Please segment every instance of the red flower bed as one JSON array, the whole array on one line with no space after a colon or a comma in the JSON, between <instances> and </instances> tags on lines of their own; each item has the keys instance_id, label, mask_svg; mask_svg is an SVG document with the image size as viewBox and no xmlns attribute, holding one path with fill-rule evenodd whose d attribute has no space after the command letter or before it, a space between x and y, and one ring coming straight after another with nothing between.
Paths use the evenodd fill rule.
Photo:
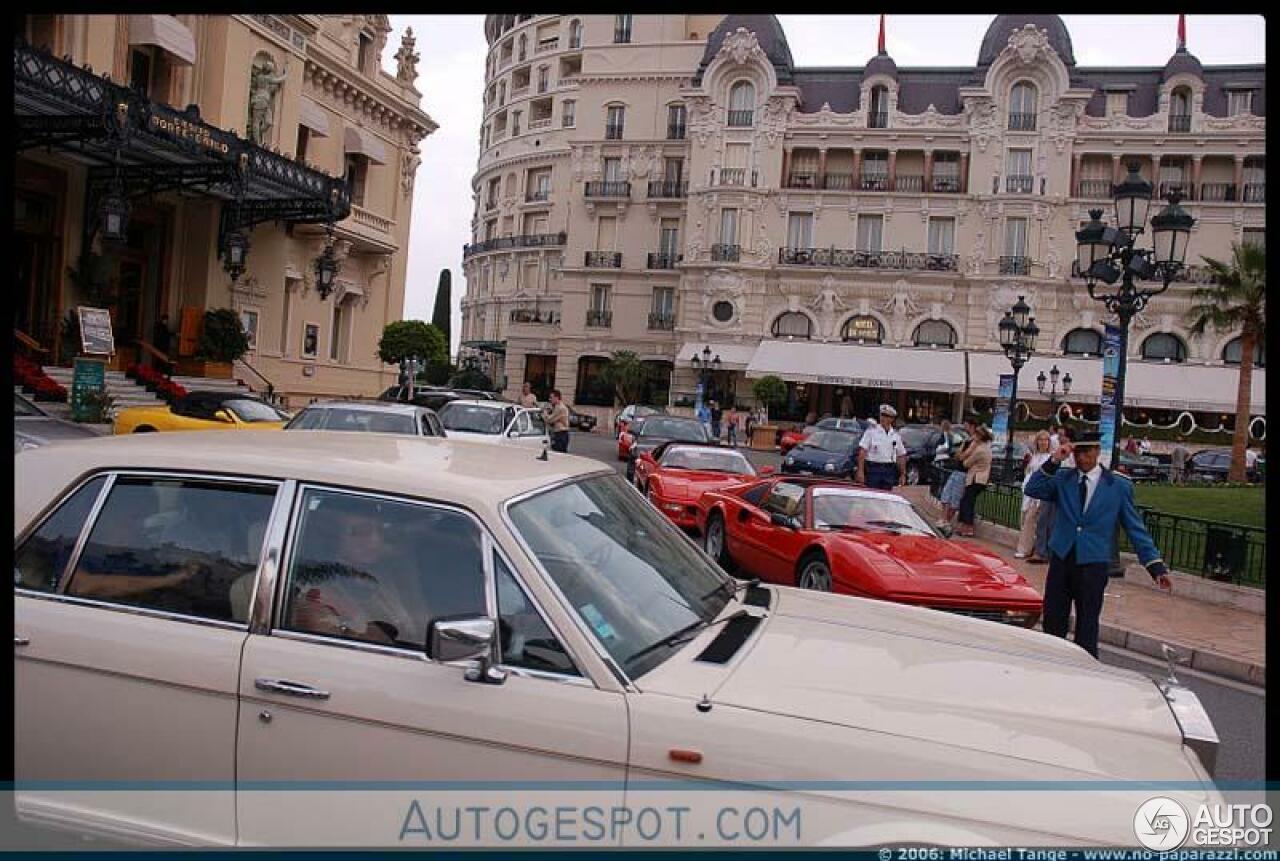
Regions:
<instances>
[{"instance_id":1,"label":"red flower bed","mask_svg":"<svg viewBox=\"0 0 1280 861\"><path fill-rule=\"evenodd\" d=\"M187 390L182 386L170 380L163 380L157 386L156 393L169 403L171 403L187 395Z\"/></svg>"},{"instance_id":2,"label":"red flower bed","mask_svg":"<svg viewBox=\"0 0 1280 861\"><path fill-rule=\"evenodd\" d=\"M54 380L46 376L42 376L33 382L36 400L63 402L67 401L67 390Z\"/></svg>"}]
</instances>

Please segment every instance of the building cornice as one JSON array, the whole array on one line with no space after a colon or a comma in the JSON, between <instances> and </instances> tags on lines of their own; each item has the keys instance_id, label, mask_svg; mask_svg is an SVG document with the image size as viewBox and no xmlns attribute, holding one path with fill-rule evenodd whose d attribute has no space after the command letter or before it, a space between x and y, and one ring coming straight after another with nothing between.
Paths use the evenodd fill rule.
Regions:
<instances>
[{"instance_id":1,"label":"building cornice","mask_svg":"<svg viewBox=\"0 0 1280 861\"><path fill-rule=\"evenodd\" d=\"M342 112L340 106L350 106L365 118L373 120L390 131L404 134L410 146L438 129L438 125L417 106L380 88L377 92L370 92L369 80L321 50L307 52L303 82L309 85L311 92L324 95L329 106Z\"/></svg>"}]
</instances>

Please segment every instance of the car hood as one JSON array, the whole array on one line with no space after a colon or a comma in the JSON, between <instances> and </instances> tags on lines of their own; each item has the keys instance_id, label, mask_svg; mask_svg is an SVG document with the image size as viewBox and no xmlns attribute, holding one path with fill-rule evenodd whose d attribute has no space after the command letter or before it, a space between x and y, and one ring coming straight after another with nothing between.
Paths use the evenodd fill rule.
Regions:
<instances>
[{"instance_id":1,"label":"car hood","mask_svg":"<svg viewBox=\"0 0 1280 861\"><path fill-rule=\"evenodd\" d=\"M647 436L645 437L638 437L633 440L632 447L633 452L637 453L651 452L661 445L668 442L690 442L695 445L697 441L679 440L673 437L667 437Z\"/></svg>"},{"instance_id":2,"label":"car hood","mask_svg":"<svg viewBox=\"0 0 1280 861\"><path fill-rule=\"evenodd\" d=\"M985 596L998 596L1003 599L1023 597L1029 600L1039 600L1039 595L1015 572L997 573L988 566L980 555L963 543L931 536L899 534L887 531L840 533L832 537L837 541L847 542L870 554L878 574L886 578L894 591L908 592L932 592L937 585L946 585L973 599L979 599ZM1011 588L1020 584L1024 586L1025 595L1010 594Z\"/></svg>"},{"instance_id":3,"label":"car hood","mask_svg":"<svg viewBox=\"0 0 1280 861\"><path fill-rule=\"evenodd\" d=\"M754 480L750 476L716 471L690 470L664 470L651 477L660 479L663 497L675 501L696 502L704 492L720 489Z\"/></svg>"},{"instance_id":4,"label":"car hood","mask_svg":"<svg viewBox=\"0 0 1280 861\"><path fill-rule=\"evenodd\" d=\"M1156 684L1135 672L1103 665L1072 643L1037 632L910 606L772 586L775 607L721 673L719 685L709 684L709 666L694 660L713 634L709 632L640 680L642 688L698 700L706 691L715 704L931 742L1051 766L1068 776L1182 780L1198 779L1181 751L1181 732Z\"/></svg>"},{"instance_id":5,"label":"car hood","mask_svg":"<svg viewBox=\"0 0 1280 861\"><path fill-rule=\"evenodd\" d=\"M456 430L444 428L448 438L491 444L497 444L513 440L501 433L495 434L491 434L469 431Z\"/></svg>"},{"instance_id":6,"label":"car hood","mask_svg":"<svg viewBox=\"0 0 1280 861\"><path fill-rule=\"evenodd\" d=\"M15 431L35 440L44 441L51 441L97 437L98 433L89 428L52 417L15 417L14 423Z\"/></svg>"},{"instance_id":7,"label":"car hood","mask_svg":"<svg viewBox=\"0 0 1280 861\"><path fill-rule=\"evenodd\" d=\"M789 456L803 462L820 464L845 462L851 460L853 456L848 453L830 451L800 444L793 448Z\"/></svg>"}]
</instances>

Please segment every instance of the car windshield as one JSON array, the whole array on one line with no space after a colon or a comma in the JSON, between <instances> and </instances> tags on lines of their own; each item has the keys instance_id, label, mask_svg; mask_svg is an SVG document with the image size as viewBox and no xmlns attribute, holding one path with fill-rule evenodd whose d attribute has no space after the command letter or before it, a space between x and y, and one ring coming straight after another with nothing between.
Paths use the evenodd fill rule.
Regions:
<instances>
[{"instance_id":1,"label":"car windshield","mask_svg":"<svg viewBox=\"0 0 1280 861\"><path fill-rule=\"evenodd\" d=\"M852 430L860 430L862 427L860 420L851 418L833 418L821 419L815 426L820 429Z\"/></svg>"},{"instance_id":2,"label":"car windshield","mask_svg":"<svg viewBox=\"0 0 1280 861\"><path fill-rule=\"evenodd\" d=\"M665 469L701 470L714 471L751 476L756 474L750 463L741 453L732 450L677 446L667 448L659 464Z\"/></svg>"},{"instance_id":3,"label":"car windshield","mask_svg":"<svg viewBox=\"0 0 1280 861\"><path fill-rule=\"evenodd\" d=\"M637 678L666 660L682 644L656 645L678 633L713 621L728 601L733 582L696 549L687 538L617 475L590 477L563 485L512 504L509 511L514 527L528 545L540 566L563 594L591 632L631 678Z\"/></svg>"},{"instance_id":4,"label":"car windshield","mask_svg":"<svg viewBox=\"0 0 1280 861\"><path fill-rule=\"evenodd\" d=\"M32 404L25 399L15 393L14 398L14 411L16 416L40 417L46 415Z\"/></svg>"},{"instance_id":5,"label":"car windshield","mask_svg":"<svg viewBox=\"0 0 1280 861\"><path fill-rule=\"evenodd\" d=\"M805 441L808 446L815 447L825 451L843 453L851 452L861 437L848 432L825 430L818 430L808 436Z\"/></svg>"},{"instance_id":6,"label":"car windshield","mask_svg":"<svg viewBox=\"0 0 1280 861\"><path fill-rule=\"evenodd\" d=\"M379 410L363 410L348 408L309 409L304 411L318 413L319 422L304 422L297 419L289 425L289 429L305 429L322 428L326 430L402 434L416 435L416 427L413 415Z\"/></svg>"},{"instance_id":7,"label":"car windshield","mask_svg":"<svg viewBox=\"0 0 1280 861\"><path fill-rule=\"evenodd\" d=\"M439 417L446 430L498 435L504 430L503 409L451 402L439 409Z\"/></svg>"},{"instance_id":8,"label":"car windshield","mask_svg":"<svg viewBox=\"0 0 1280 861\"><path fill-rule=\"evenodd\" d=\"M935 532L907 501L893 496L864 493L836 488L815 488L813 492L814 526L818 529L836 529L843 528L893 531L902 534L936 536Z\"/></svg>"},{"instance_id":9,"label":"car windshield","mask_svg":"<svg viewBox=\"0 0 1280 861\"><path fill-rule=\"evenodd\" d=\"M701 424L692 420L649 416L641 425L638 432L639 437L657 437L692 442L707 442L708 438L705 430Z\"/></svg>"},{"instance_id":10,"label":"car windshield","mask_svg":"<svg viewBox=\"0 0 1280 861\"><path fill-rule=\"evenodd\" d=\"M265 422L277 422L287 420L289 416L263 402L250 399L229 399L222 404L222 408L229 410L241 421L246 423Z\"/></svg>"}]
</instances>

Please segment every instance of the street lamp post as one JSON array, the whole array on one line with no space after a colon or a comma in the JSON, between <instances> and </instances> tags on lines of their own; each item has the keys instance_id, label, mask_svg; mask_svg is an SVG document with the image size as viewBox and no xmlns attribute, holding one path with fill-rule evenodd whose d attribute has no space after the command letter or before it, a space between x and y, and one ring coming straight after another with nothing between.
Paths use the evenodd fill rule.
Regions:
<instances>
[{"instance_id":1,"label":"street lamp post","mask_svg":"<svg viewBox=\"0 0 1280 861\"><path fill-rule=\"evenodd\" d=\"M1179 187L1174 187L1167 196L1168 205L1151 219L1153 247L1148 249L1135 248L1135 240L1144 231L1154 187L1139 175L1139 164L1130 163L1125 181L1112 189L1118 227L1110 227L1101 220L1103 210L1089 210L1090 218L1077 233L1077 264L1091 298L1101 302L1118 320L1121 333L1115 396L1115 421L1110 459L1114 468L1122 430L1129 328L1134 316L1145 308L1150 299L1166 290L1184 263L1191 229L1196 221L1179 205L1182 197ZM1111 288L1118 280L1120 285L1107 293L1098 288L1099 281ZM1140 281L1154 281L1151 287L1138 286Z\"/></svg>"},{"instance_id":2,"label":"street lamp post","mask_svg":"<svg viewBox=\"0 0 1280 861\"><path fill-rule=\"evenodd\" d=\"M1008 432L1002 469L1002 478L1007 480L1010 475L1016 414L1018 379L1020 371L1034 351L1035 340L1040 331L1033 317L1029 317L1030 307L1026 304L1023 296L1019 296L1017 302L1006 312L998 327L1001 345L1015 372L1009 407Z\"/></svg>"},{"instance_id":3,"label":"street lamp post","mask_svg":"<svg viewBox=\"0 0 1280 861\"><path fill-rule=\"evenodd\" d=\"M1050 413L1049 418L1051 424L1056 423L1056 413L1059 379L1061 375L1062 387L1061 392L1064 398L1069 394L1073 380L1069 372L1063 376L1055 364L1048 373L1048 380L1044 371L1040 372L1036 379L1038 390L1041 395L1045 395L1046 382L1050 383L1049 393L1050 403Z\"/></svg>"},{"instance_id":4,"label":"street lamp post","mask_svg":"<svg viewBox=\"0 0 1280 861\"><path fill-rule=\"evenodd\" d=\"M715 354L713 359L711 348L707 344L700 355L696 352L692 359L693 364L698 373L698 388L695 408L695 412L700 412L704 396L708 391L708 385L712 378L713 374L721 369L722 362L718 354Z\"/></svg>"}]
</instances>

